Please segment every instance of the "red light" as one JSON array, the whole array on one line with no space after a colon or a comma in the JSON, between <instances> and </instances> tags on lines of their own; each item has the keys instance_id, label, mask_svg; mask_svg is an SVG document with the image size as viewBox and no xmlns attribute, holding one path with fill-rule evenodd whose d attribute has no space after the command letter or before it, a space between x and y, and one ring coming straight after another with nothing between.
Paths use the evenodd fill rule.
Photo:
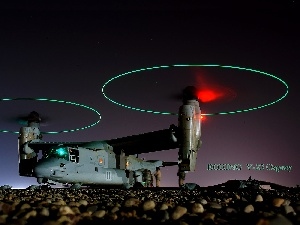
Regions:
<instances>
[{"instance_id":1,"label":"red light","mask_svg":"<svg viewBox=\"0 0 300 225\"><path fill-rule=\"evenodd\" d=\"M198 93L198 98L199 98L201 102L208 102L213 101L223 96L224 95L220 92L218 92L214 90L210 90L206 89L207 90L200 90Z\"/></svg>"},{"instance_id":2,"label":"red light","mask_svg":"<svg viewBox=\"0 0 300 225\"><path fill-rule=\"evenodd\" d=\"M236 96L236 95L235 91L228 87L222 85L217 83L219 82L215 80L214 81L212 77L208 76L204 70L200 71L198 71L195 77L196 81L195 80L196 86L199 90L197 94L198 99L203 103L206 103L216 101L228 101L233 100Z\"/></svg>"}]
</instances>

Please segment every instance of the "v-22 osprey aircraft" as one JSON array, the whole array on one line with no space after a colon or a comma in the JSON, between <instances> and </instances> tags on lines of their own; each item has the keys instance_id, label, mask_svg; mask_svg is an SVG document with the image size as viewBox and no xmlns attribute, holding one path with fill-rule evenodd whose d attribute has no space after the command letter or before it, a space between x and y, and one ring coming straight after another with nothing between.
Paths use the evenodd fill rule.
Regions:
<instances>
[{"instance_id":1,"label":"v-22 osprey aircraft","mask_svg":"<svg viewBox=\"0 0 300 225\"><path fill-rule=\"evenodd\" d=\"M40 125L41 119L38 113L34 111L30 113L27 119L28 125L20 128L18 140L19 156L19 176L36 177L39 184L59 183L72 185L72 187L78 188L82 186L105 185L121 186L125 188L138 187L142 187L146 186L145 170L150 171L152 175L158 168L166 166L178 165L178 185L183 187L185 178L185 173L195 171L197 155L198 150L201 145L201 113L195 87L189 86L183 90L182 103L179 109L178 118L178 126L172 125L167 129L109 140L84 142L43 142L40 130ZM160 160L144 160L137 157L138 154L173 149L178 148L178 162L164 162ZM41 150L42 158L38 157Z\"/></svg>"}]
</instances>

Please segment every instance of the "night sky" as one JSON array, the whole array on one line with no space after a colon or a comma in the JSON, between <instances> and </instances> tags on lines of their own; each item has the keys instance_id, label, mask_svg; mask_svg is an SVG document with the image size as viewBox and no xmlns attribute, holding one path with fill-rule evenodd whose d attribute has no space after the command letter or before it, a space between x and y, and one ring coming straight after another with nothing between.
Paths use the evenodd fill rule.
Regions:
<instances>
[{"instance_id":1,"label":"night sky","mask_svg":"<svg viewBox=\"0 0 300 225\"><path fill-rule=\"evenodd\" d=\"M203 187L221 183L231 179L246 179L250 176L254 179L267 181L291 187L300 184L299 121L299 88L300 42L299 5L297 1L257 1L261 3L238 4L230 1L226 5L217 1L210 3L194 3L152 4L139 1L129 6L126 2L103 5L96 3L82 5L52 4L20 4L0 5L0 98L47 98L75 102L89 106L100 112L102 118L99 124L89 129L68 133L44 135L43 141L81 141L104 140L168 128L172 124L177 124L176 116L151 114L139 112L117 106L105 99L101 92L102 85L112 77L133 70L155 66L185 64L211 64L237 66L259 70L279 77L289 85L289 92L287 97L275 104L252 112L204 117L202 125L202 146L198 153L196 172L187 174L186 182L194 182ZM285 93L285 86L277 80L261 74L234 69L214 67L172 67L161 69L156 69L128 75L109 83L105 89L107 95L117 101L129 106L159 111L177 112L181 102L171 97L178 95L185 86L194 85L203 88L209 88L219 93L219 97L214 101L200 103L203 113L223 112L254 107L274 101ZM41 127L42 131L54 131L67 130L86 126L97 121L98 116L90 110L60 103L24 100L16 101L0 101L0 130L18 131L20 126L14 119L35 110L49 120ZM16 188L37 184L34 178L18 177L18 165L17 134L9 133L0 133L0 185L9 184ZM177 149L139 155L147 159L157 159L167 161L177 161ZM162 186L177 186L177 167L164 167L163 171ZM239 164L243 167L238 171L219 171L207 170L209 164ZM265 168L268 163L274 166L292 166L291 172L283 171L277 172ZM247 170L247 164L265 164L264 170Z\"/></svg>"}]
</instances>

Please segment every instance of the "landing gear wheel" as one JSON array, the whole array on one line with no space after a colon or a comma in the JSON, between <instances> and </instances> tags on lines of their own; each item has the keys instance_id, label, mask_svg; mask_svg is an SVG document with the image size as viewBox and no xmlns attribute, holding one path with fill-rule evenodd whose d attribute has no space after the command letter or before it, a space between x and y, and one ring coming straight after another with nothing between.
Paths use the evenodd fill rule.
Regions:
<instances>
[{"instance_id":1,"label":"landing gear wheel","mask_svg":"<svg viewBox=\"0 0 300 225\"><path fill-rule=\"evenodd\" d=\"M38 176L37 181L39 184L43 184L48 183L48 179L40 177L39 178Z\"/></svg>"},{"instance_id":2,"label":"landing gear wheel","mask_svg":"<svg viewBox=\"0 0 300 225\"><path fill-rule=\"evenodd\" d=\"M138 182L136 182L133 186L133 188L143 188L144 187L142 183Z\"/></svg>"}]
</instances>

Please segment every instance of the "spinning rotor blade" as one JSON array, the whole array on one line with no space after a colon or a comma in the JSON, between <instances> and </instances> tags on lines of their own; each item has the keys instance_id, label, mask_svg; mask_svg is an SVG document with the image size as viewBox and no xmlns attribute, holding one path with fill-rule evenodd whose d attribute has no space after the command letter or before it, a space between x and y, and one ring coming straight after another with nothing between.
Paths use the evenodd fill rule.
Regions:
<instances>
[{"instance_id":1,"label":"spinning rotor blade","mask_svg":"<svg viewBox=\"0 0 300 225\"><path fill-rule=\"evenodd\" d=\"M196 87L192 86L187 86L182 92L182 96L183 100L190 100L194 99L195 100L199 100L198 94L199 90Z\"/></svg>"},{"instance_id":2,"label":"spinning rotor blade","mask_svg":"<svg viewBox=\"0 0 300 225\"><path fill-rule=\"evenodd\" d=\"M188 86L182 90L181 94L177 93L179 94L174 94L170 96L172 98L170 99L179 100L183 100L194 99L198 99L199 101L198 95L197 97L198 89L196 87L192 86Z\"/></svg>"},{"instance_id":3,"label":"spinning rotor blade","mask_svg":"<svg viewBox=\"0 0 300 225\"><path fill-rule=\"evenodd\" d=\"M16 122L21 125L23 126L27 126L28 124L28 122L34 122L39 123L43 126L47 125L48 121L49 123L49 118L45 117L41 117L40 114L35 111L31 111L28 115L21 115L14 117L9 118L8 120L12 122Z\"/></svg>"},{"instance_id":4,"label":"spinning rotor blade","mask_svg":"<svg viewBox=\"0 0 300 225\"><path fill-rule=\"evenodd\" d=\"M197 88L193 86L188 86L182 90L181 94L175 94L170 96L172 99L177 100L193 100L191 99L197 100L200 102L207 102L208 96L206 95L210 93L205 90L204 91Z\"/></svg>"},{"instance_id":5,"label":"spinning rotor blade","mask_svg":"<svg viewBox=\"0 0 300 225\"><path fill-rule=\"evenodd\" d=\"M182 92L180 95L179 93L170 95L170 98L175 100L196 99L201 103L207 103L219 101L229 101L235 98L236 97L236 93L231 88L216 84L208 82L205 79L204 83L201 79L197 78L199 79L194 86L189 86L182 90Z\"/></svg>"}]
</instances>

